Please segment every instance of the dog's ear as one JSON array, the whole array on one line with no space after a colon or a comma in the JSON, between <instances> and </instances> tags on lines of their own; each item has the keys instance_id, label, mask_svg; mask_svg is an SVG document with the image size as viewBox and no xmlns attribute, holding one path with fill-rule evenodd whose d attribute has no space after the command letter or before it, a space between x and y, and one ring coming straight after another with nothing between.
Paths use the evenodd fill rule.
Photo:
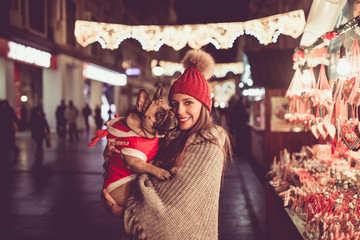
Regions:
<instances>
[{"instance_id":1,"label":"dog's ear","mask_svg":"<svg viewBox=\"0 0 360 240\"><path fill-rule=\"evenodd\" d=\"M162 96L163 88L162 84L159 84L156 92L154 96L153 100L162 99Z\"/></svg>"},{"instance_id":2,"label":"dog's ear","mask_svg":"<svg viewBox=\"0 0 360 240\"><path fill-rule=\"evenodd\" d=\"M141 112L149 105L151 101L148 94L145 90L141 89L139 92L139 94L137 100L137 109L140 113Z\"/></svg>"}]
</instances>

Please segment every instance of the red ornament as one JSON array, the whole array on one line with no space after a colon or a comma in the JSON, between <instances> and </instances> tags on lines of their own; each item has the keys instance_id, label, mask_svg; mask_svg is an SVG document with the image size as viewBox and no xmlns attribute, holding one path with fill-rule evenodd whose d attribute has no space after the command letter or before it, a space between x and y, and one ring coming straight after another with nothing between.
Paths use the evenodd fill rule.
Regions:
<instances>
[{"instance_id":1,"label":"red ornament","mask_svg":"<svg viewBox=\"0 0 360 240\"><path fill-rule=\"evenodd\" d=\"M339 36L338 33L334 32L331 32L322 37L322 40L325 41L325 40L330 41L335 38Z\"/></svg>"},{"instance_id":2,"label":"red ornament","mask_svg":"<svg viewBox=\"0 0 360 240\"><path fill-rule=\"evenodd\" d=\"M302 50L298 50L293 56L292 58L294 62L299 60L303 60L305 57L305 55L303 51Z\"/></svg>"}]
</instances>

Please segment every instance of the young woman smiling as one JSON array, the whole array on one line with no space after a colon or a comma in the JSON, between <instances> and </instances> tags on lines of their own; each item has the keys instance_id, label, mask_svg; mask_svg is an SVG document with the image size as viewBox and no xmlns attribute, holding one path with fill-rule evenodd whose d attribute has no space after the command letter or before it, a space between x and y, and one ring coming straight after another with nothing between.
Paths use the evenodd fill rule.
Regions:
<instances>
[{"instance_id":1,"label":"young woman smiling","mask_svg":"<svg viewBox=\"0 0 360 240\"><path fill-rule=\"evenodd\" d=\"M214 240L218 239L218 221L219 199L221 183L225 162L228 156L231 157L231 149L228 135L224 129L213 123L210 115L211 109L211 95L209 85L207 81L212 75L215 62L209 54L201 50L192 50L187 53L182 62L185 68L184 73L172 85L169 92L169 102L179 122L179 130L176 136L168 139L162 143L154 164L172 172L173 176L169 181L161 181L147 174L142 174L136 179L134 190L128 200L124 213L124 223L125 233L122 239L152 239L161 240L194 239L205 239ZM103 190L104 204L114 215L117 215L117 206L108 193ZM114 147L108 144L103 156L113 154ZM119 141L116 145L123 145Z\"/></svg>"}]
</instances>

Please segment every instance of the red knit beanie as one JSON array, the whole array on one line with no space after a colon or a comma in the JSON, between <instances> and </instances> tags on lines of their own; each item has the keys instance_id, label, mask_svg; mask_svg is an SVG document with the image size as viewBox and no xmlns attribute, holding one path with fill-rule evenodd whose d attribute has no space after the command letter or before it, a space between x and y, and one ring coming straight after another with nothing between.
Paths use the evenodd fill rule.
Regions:
<instances>
[{"instance_id":1,"label":"red knit beanie","mask_svg":"<svg viewBox=\"0 0 360 240\"><path fill-rule=\"evenodd\" d=\"M211 112L212 101L211 100L211 93L209 84L207 80L212 77L214 68L215 66L215 62L211 55L201 50L189 50L182 61L185 71L172 85L169 92L169 103L173 94L178 93L185 94L195 98L202 103L208 108L209 112Z\"/></svg>"}]
</instances>

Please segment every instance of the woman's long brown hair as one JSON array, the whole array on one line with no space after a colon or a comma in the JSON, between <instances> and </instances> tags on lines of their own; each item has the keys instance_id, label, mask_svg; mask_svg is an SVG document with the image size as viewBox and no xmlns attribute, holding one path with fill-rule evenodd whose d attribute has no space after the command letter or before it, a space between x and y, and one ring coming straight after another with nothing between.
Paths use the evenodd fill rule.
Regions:
<instances>
[{"instance_id":1,"label":"woman's long brown hair","mask_svg":"<svg viewBox=\"0 0 360 240\"><path fill-rule=\"evenodd\" d=\"M206 107L203 104L202 106L198 121L195 124L191 129L179 132L177 136L172 139L164 139L161 143L159 152L156 158L157 165L165 169L170 170L173 166L181 167L183 163L184 159L183 157L190 137L194 134L198 137L202 138L204 141L208 141L217 145L221 148L224 156L224 165L223 169L225 168L225 164L228 157L232 160L232 150L229 135L225 129L223 129L225 134L225 145L220 144L219 140L216 135L211 134L210 129L216 126L221 127L214 124L210 113Z\"/></svg>"}]
</instances>

